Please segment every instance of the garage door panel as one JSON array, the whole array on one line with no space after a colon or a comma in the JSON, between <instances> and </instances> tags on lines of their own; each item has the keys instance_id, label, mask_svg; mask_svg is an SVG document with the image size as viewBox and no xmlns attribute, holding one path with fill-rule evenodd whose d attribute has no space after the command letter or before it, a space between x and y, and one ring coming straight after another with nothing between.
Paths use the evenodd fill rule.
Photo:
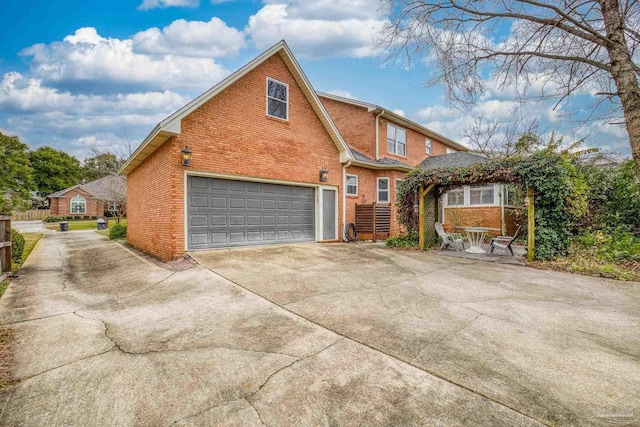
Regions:
<instances>
[{"instance_id":1,"label":"garage door panel","mask_svg":"<svg viewBox=\"0 0 640 427\"><path fill-rule=\"evenodd\" d=\"M278 243L315 240L315 189L307 187L196 177L188 177L188 249L201 249L232 246Z\"/></svg>"}]
</instances>

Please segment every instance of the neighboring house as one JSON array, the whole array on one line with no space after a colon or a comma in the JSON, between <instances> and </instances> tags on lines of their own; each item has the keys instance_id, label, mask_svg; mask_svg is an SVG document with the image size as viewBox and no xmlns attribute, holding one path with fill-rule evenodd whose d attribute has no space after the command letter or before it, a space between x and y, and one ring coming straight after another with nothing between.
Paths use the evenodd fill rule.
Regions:
<instances>
[{"instance_id":1,"label":"neighboring house","mask_svg":"<svg viewBox=\"0 0 640 427\"><path fill-rule=\"evenodd\" d=\"M123 209L123 205L126 200L126 193L127 189L126 178L119 176L112 176L110 175L94 181L77 185L58 191L47 196L50 202L51 215L56 216L80 218L89 217L102 217L111 213L117 212Z\"/></svg>"},{"instance_id":2,"label":"neighboring house","mask_svg":"<svg viewBox=\"0 0 640 427\"><path fill-rule=\"evenodd\" d=\"M463 227L481 227L489 229L489 234L496 235L513 234L520 220L521 210L513 201L513 190L511 186L496 183L471 186L465 186L449 190L440 199L438 208L438 219L448 232L463 232ZM483 155L463 152L431 157L424 160L419 167L423 169L466 167L475 164L489 161L490 159Z\"/></svg>"}]
</instances>

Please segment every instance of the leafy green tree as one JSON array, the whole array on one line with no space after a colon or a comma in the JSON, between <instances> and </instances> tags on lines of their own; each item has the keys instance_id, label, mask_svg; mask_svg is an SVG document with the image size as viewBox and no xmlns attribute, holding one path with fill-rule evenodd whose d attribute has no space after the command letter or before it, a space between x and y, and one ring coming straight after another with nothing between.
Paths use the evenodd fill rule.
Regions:
<instances>
[{"instance_id":1,"label":"leafy green tree","mask_svg":"<svg viewBox=\"0 0 640 427\"><path fill-rule=\"evenodd\" d=\"M30 153L30 159L34 172L34 177L38 191L43 195L47 195L59 190L78 184L82 177L82 169L78 160L74 157L61 150L57 150L48 146L38 148Z\"/></svg>"},{"instance_id":2,"label":"leafy green tree","mask_svg":"<svg viewBox=\"0 0 640 427\"><path fill-rule=\"evenodd\" d=\"M88 181L92 181L108 175L116 175L120 167L123 163L123 159L118 158L118 156L110 152L94 152L92 157L89 157L84 160L83 173L84 178Z\"/></svg>"},{"instance_id":3,"label":"leafy green tree","mask_svg":"<svg viewBox=\"0 0 640 427\"><path fill-rule=\"evenodd\" d=\"M29 208L30 192L36 189L33 178L33 171L29 159L28 146L20 141L18 137L5 135L0 132L0 213L9 213L14 209L19 209L23 210Z\"/></svg>"}]
</instances>

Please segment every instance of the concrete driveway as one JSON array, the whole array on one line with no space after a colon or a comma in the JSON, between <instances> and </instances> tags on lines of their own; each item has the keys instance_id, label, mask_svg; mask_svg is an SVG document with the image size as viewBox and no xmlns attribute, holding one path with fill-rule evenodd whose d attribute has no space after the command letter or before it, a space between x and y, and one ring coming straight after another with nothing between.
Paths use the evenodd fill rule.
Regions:
<instances>
[{"instance_id":1,"label":"concrete driveway","mask_svg":"<svg viewBox=\"0 0 640 427\"><path fill-rule=\"evenodd\" d=\"M14 377L22 381L0 392L0 424L5 425L277 425L598 425L640 417L640 285L408 252L397 252L371 245L305 245L213 251L192 254L201 265L185 261L162 265L90 232L46 234L0 302L0 323L16 332Z\"/></svg>"},{"instance_id":2,"label":"concrete driveway","mask_svg":"<svg viewBox=\"0 0 640 427\"><path fill-rule=\"evenodd\" d=\"M51 233L55 231L49 229L45 227L43 221L39 220L32 220L30 221L12 221L11 226L21 233Z\"/></svg>"}]
</instances>

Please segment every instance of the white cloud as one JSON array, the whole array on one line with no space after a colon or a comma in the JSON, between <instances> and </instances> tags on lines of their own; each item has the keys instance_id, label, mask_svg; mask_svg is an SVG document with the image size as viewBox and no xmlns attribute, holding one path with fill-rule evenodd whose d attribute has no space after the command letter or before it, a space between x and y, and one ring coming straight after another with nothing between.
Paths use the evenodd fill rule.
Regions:
<instances>
[{"instance_id":1,"label":"white cloud","mask_svg":"<svg viewBox=\"0 0 640 427\"><path fill-rule=\"evenodd\" d=\"M395 109L393 110L392 111L392 112L399 115L404 117L405 115L405 114L404 110L399 109Z\"/></svg>"},{"instance_id":2,"label":"white cloud","mask_svg":"<svg viewBox=\"0 0 640 427\"><path fill-rule=\"evenodd\" d=\"M123 90L127 87L139 91L141 87L148 90L181 89L204 90L230 73L212 59L206 58L192 58L168 54L159 56L141 54L133 52L133 41L129 39L106 38L99 35L94 27L79 28L73 35L65 37L62 42L54 42L48 45L37 44L25 49L20 54L31 59L31 70L34 76L42 80L45 84L61 86L72 90L76 89L98 91L103 87L111 91L115 88Z\"/></svg>"},{"instance_id":3,"label":"white cloud","mask_svg":"<svg viewBox=\"0 0 640 427\"><path fill-rule=\"evenodd\" d=\"M179 7L183 7L194 8L199 6L199 0L144 0L138 7L139 10L148 10L156 8Z\"/></svg>"},{"instance_id":4,"label":"white cloud","mask_svg":"<svg viewBox=\"0 0 640 427\"><path fill-rule=\"evenodd\" d=\"M345 0L335 7L324 10L318 8L310 2L302 2L267 4L257 13L250 17L245 32L258 49L264 49L282 39L286 40L298 56L317 58L330 56L365 57L374 55L374 38L382 28L385 21L368 12L364 13L359 8L350 6ZM320 4L328 4L325 0Z\"/></svg>"},{"instance_id":5,"label":"white cloud","mask_svg":"<svg viewBox=\"0 0 640 427\"><path fill-rule=\"evenodd\" d=\"M331 94L345 98L347 98L357 100L358 98L353 95L349 92L344 90L336 89L334 90L328 91L329 94Z\"/></svg>"},{"instance_id":6,"label":"white cloud","mask_svg":"<svg viewBox=\"0 0 640 427\"><path fill-rule=\"evenodd\" d=\"M265 4L287 5L290 18L306 19L329 20L357 19L361 20L374 19L379 17L378 9L379 5L378 0L316 0L312 1L308 0L265 0Z\"/></svg>"},{"instance_id":7,"label":"white cloud","mask_svg":"<svg viewBox=\"0 0 640 427\"><path fill-rule=\"evenodd\" d=\"M239 30L227 26L220 18L214 17L209 22L197 21L176 20L161 30L157 28L151 28L133 35L133 51L137 53L161 55L179 54L183 56L204 57L223 57L236 55L240 49L246 47L244 35Z\"/></svg>"}]
</instances>

